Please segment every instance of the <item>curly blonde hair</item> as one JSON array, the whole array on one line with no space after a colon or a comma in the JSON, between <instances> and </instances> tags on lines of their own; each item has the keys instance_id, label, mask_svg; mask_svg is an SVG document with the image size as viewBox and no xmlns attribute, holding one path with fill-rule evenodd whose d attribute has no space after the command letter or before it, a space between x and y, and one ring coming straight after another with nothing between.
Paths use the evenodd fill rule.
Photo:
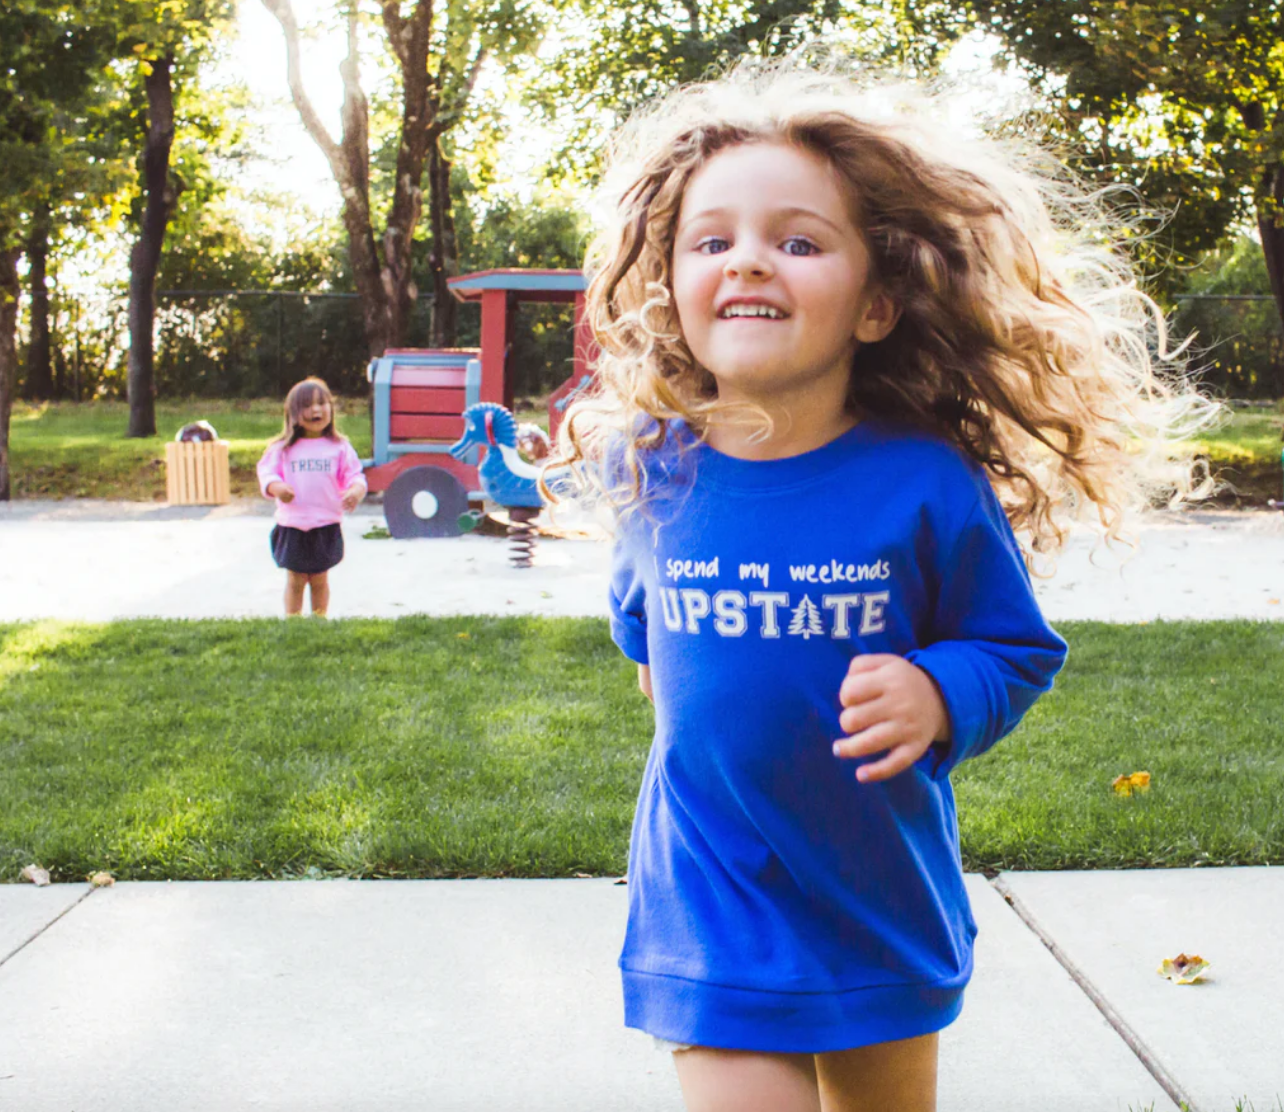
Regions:
<instances>
[{"instance_id":1,"label":"curly blonde hair","mask_svg":"<svg viewBox=\"0 0 1284 1112\"><path fill-rule=\"evenodd\" d=\"M693 176L718 152L743 143L790 145L827 159L850 189L853 215L870 251L875 279L902 311L889 337L856 351L846 403L851 414L889 417L937 434L983 465L1013 525L1034 552L1054 551L1064 541L1068 522L1092 510L1107 538L1117 538L1126 511L1163 495L1173 501L1203 492L1175 442L1210 420L1215 407L1183 377L1180 351L1170 351L1163 312L1137 285L1124 243L1131 231L1111 216L1108 191L1086 191L1047 153L935 123L943 113L924 93L870 78L831 58L821 70L791 57L775 63L743 62L724 78L678 90L633 117L613 142L604 189L610 217L589 248L587 312L599 348L596 389L569 412L558 440L563 459L620 514L642 499L639 453L665 441L668 423L681 418L700 436L723 407L713 377L694 359L682 336L671 294L672 250L683 192ZM592 463L613 438L625 441L623 481L611 486Z\"/></svg>"}]
</instances>

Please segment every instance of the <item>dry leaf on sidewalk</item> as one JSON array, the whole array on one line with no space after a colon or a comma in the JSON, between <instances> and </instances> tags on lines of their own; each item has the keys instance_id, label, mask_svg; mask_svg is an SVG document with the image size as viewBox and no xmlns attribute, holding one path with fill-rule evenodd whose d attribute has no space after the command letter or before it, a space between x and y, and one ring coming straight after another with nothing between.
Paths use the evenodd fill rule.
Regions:
<instances>
[{"instance_id":1,"label":"dry leaf on sidewalk","mask_svg":"<svg viewBox=\"0 0 1284 1112\"><path fill-rule=\"evenodd\" d=\"M50 876L48 871L34 864L30 864L21 870L19 876L21 880L25 880L38 886L45 886L50 884Z\"/></svg>"},{"instance_id":2,"label":"dry leaf on sidewalk","mask_svg":"<svg viewBox=\"0 0 1284 1112\"><path fill-rule=\"evenodd\" d=\"M1128 775L1121 775L1112 782L1112 787L1116 794L1127 797L1137 793L1141 793L1149 790L1151 777L1148 771L1139 771Z\"/></svg>"},{"instance_id":3,"label":"dry leaf on sidewalk","mask_svg":"<svg viewBox=\"0 0 1284 1112\"><path fill-rule=\"evenodd\" d=\"M1163 960L1157 972L1177 984L1193 984L1201 980L1204 972L1209 968L1209 963L1197 955L1189 955L1182 953L1175 958Z\"/></svg>"},{"instance_id":4,"label":"dry leaf on sidewalk","mask_svg":"<svg viewBox=\"0 0 1284 1112\"><path fill-rule=\"evenodd\" d=\"M113 886L115 882L115 878L109 873L104 871L99 871L88 877L89 882L95 887L106 887Z\"/></svg>"}]
</instances>

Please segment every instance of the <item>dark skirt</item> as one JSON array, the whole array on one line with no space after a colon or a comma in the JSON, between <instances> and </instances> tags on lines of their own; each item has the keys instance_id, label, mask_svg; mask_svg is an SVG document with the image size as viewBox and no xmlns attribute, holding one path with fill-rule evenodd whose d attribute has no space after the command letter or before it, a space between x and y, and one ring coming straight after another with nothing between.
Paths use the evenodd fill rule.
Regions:
<instances>
[{"instance_id":1,"label":"dark skirt","mask_svg":"<svg viewBox=\"0 0 1284 1112\"><path fill-rule=\"evenodd\" d=\"M288 526L276 525L271 532L270 543L273 558L279 567L296 573L313 575L328 571L342 560L344 553L344 544L340 524L334 523L309 530L303 530Z\"/></svg>"}]
</instances>

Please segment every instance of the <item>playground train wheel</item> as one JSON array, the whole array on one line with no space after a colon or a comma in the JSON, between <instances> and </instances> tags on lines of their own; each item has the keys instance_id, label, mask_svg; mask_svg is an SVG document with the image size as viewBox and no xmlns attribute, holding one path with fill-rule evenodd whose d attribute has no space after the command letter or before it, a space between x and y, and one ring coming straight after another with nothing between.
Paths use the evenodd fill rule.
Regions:
<instances>
[{"instance_id":1,"label":"playground train wheel","mask_svg":"<svg viewBox=\"0 0 1284 1112\"><path fill-rule=\"evenodd\" d=\"M389 531L394 538L441 537L459 536L463 532L458 519L468 511L467 491L454 475L441 468L425 465L408 468L397 476L385 490L383 508Z\"/></svg>"}]
</instances>

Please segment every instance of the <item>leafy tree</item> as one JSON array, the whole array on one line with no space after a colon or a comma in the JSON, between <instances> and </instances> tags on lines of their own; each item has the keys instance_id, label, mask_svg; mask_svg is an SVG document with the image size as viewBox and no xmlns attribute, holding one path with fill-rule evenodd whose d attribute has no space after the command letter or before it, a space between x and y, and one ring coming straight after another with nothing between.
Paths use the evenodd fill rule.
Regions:
<instances>
[{"instance_id":1,"label":"leafy tree","mask_svg":"<svg viewBox=\"0 0 1284 1112\"><path fill-rule=\"evenodd\" d=\"M458 207L460 256L463 270L474 271L514 267L575 269L582 265L589 232L584 214L570 197L544 192L527 203L511 196L489 194L489 204L483 204L482 193L470 187L464 190ZM520 398L537 396L555 389L570 375L573 362L573 305L528 303L522 305L513 322L511 350L506 361L515 395ZM480 314L475 312L461 320L459 342L471 345L479 342Z\"/></svg>"},{"instance_id":2,"label":"leafy tree","mask_svg":"<svg viewBox=\"0 0 1284 1112\"><path fill-rule=\"evenodd\" d=\"M110 54L110 40L85 14L85 5L53 0L8 0L0 10L0 502L10 498L8 439L12 396L17 372L16 330L19 293L18 262L30 238L33 216L51 203L51 184L65 174L74 176L78 165L83 167L82 151L76 137L80 122L94 96L97 75Z\"/></svg>"},{"instance_id":3,"label":"leafy tree","mask_svg":"<svg viewBox=\"0 0 1284 1112\"><path fill-rule=\"evenodd\" d=\"M748 0L734 5L723 0L621 0L605 6L594 0L570 0L563 23L564 48L538 72L528 72L527 98L549 118L567 124L567 142L549 166L550 178L593 179L603 130L625 118L635 106L676 85L700 79L746 55L779 56L821 34L844 44L854 56L888 65L906 74L933 72L945 52L969 25L966 11L948 0Z\"/></svg>"},{"instance_id":4,"label":"leafy tree","mask_svg":"<svg viewBox=\"0 0 1284 1112\"><path fill-rule=\"evenodd\" d=\"M1256 222L1279 313L1284 317L1284 25L1282 0L1204 0L1200 4L1153 0L971 0L978 18L1003 38L1008 52L1025 66L1055 102L1077 144L1082 168L1104 180L1131 181L1149 204L1175 213L1167 234L1175 262L1186 264L1221 240L1227 229L1246 219Z\"/></svg>"},{"instance_id":5,"label":"leafy tree","mask_svg":"<svg viewBox=\"0 0 1284 1112\"><path fill-rule=\"evenodd\" d=\"M119 53L133 62L130 84L136 99L140 90L144 101L135 112L144 134L139 160L140 184L137 237L130 255L128 396L130 410L128 434L131 438L155 435L153 334L155 311L155 284L167 227L185 183L170 167L175 130L175 82L181 87L195 81L200 67L232 14L231 0L121 0L116 11Z\"/></svg>"},{"instance_id":6,"label":"leafy tree","mask_svg":"<svg viewBox=\"0 0 1284 1112\"><path fill-rule=\"evenodd\" d=\"M413 247L422 212L424 184L427 179L432 250L430 270L434 289L434 344L453 343L456 306L445 279L457 269L454 225L450 194L451 167L442 140L466 115L484 64L492 57L501 62L535 48L542 27L539 20L523 0L448 0L436 7L432 0L380 0L380 20L400 91L400 119L395 138L395 159L384 231L375 239L369 104L360 73L362 11L359 0L343 0L349 52L340 67L344 90L340 139L332 138L304 90L299 67L299 28L290 0L262 0L285 31L290 93L306 129L325 155L341 193L352 279L361 300L367 344L372 357L403 340L418 290L413 275Z\"/></svg>"}]
</instances>

